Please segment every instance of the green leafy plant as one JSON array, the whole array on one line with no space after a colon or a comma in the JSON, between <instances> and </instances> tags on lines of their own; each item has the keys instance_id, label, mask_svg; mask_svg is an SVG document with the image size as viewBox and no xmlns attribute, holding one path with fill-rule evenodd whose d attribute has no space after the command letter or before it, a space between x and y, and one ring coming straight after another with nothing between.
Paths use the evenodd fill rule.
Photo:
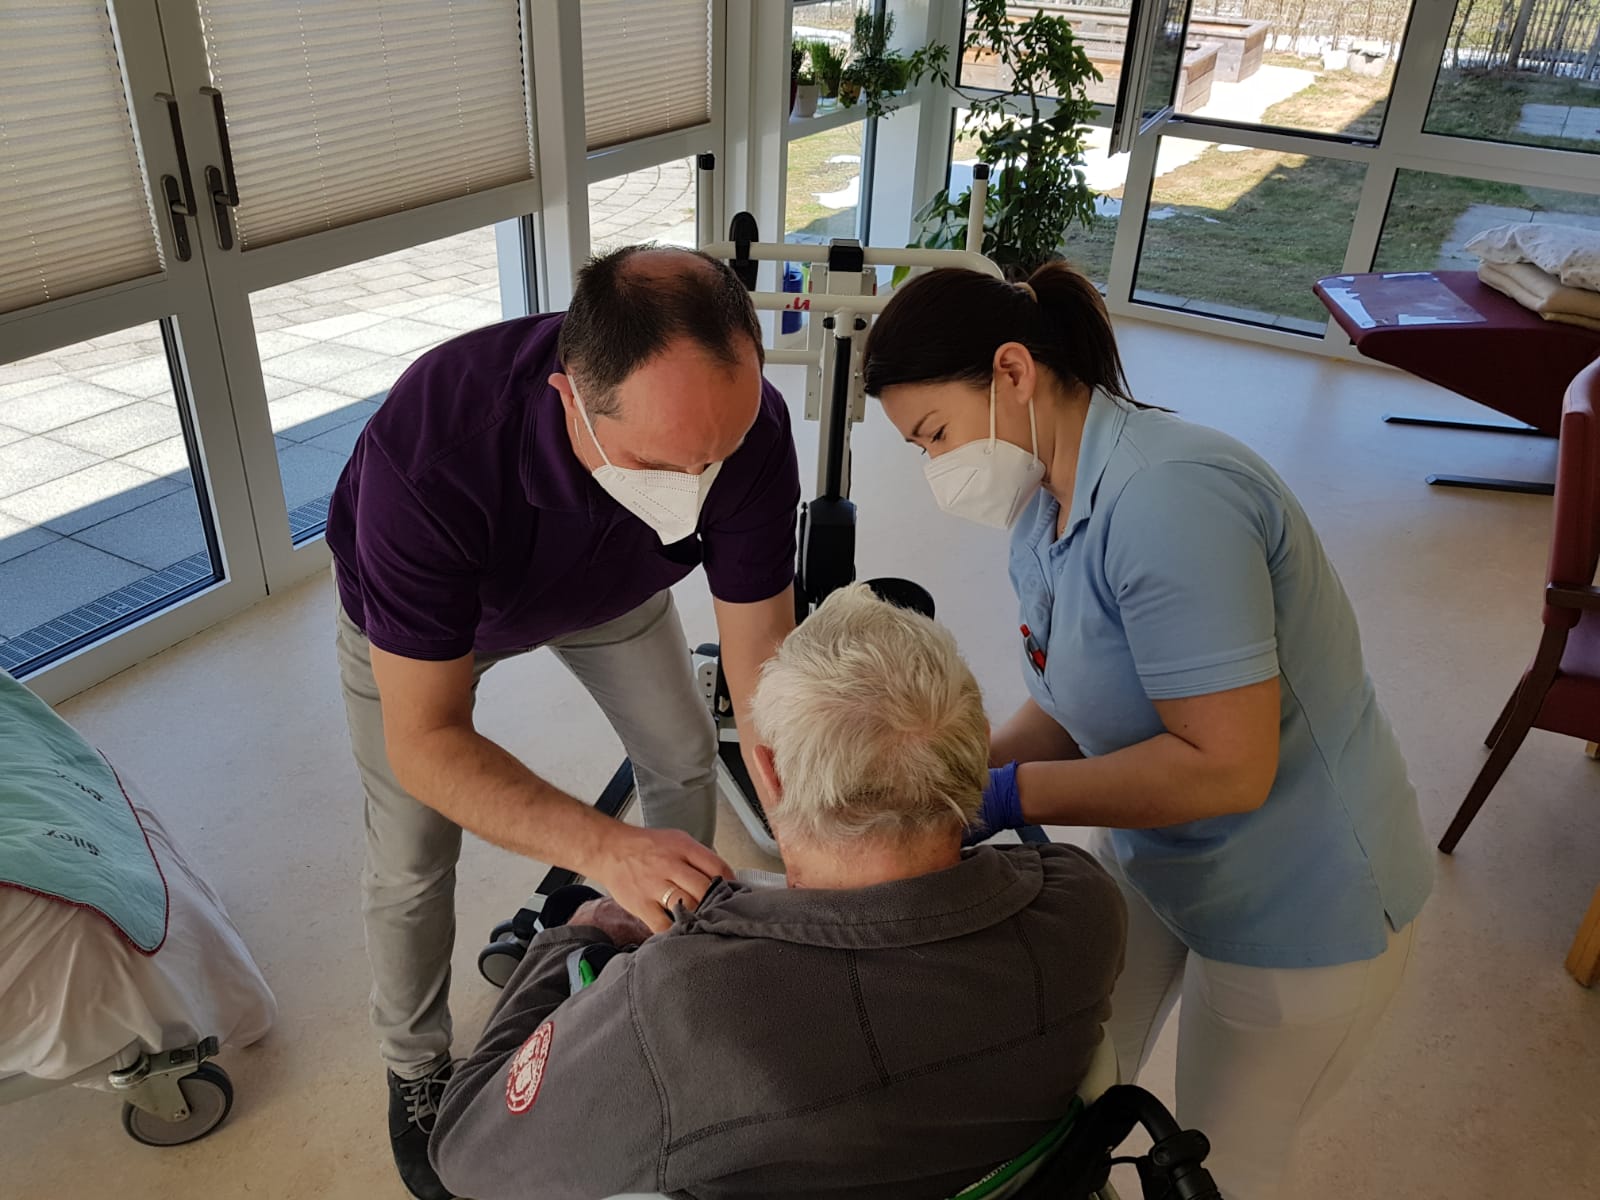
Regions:
<instances>
[{"instance_id":1,"label":"green leafy plant","mask_svg":"<svg viewBox=\"0 0 1600 1200\"><path fill-rule=\"evenodd\" d=\"M809 59L823 98L833 99L838 97L845 64L845 54L842 48L825 39L817 39L808 43Z\"/></svg>"},{"instance_id":2,"label":"green leafy plant","mask_svg":"<svg viewBox=\"0 0 1600 1200\"><path fill-rule=\"evenodd\" d=\"M1011 76L1008 91L971 93L951 80L949 47L935 43L915 52L910 59L910 81L929 77L963 97L969 110L961 131L977 138L980 161L991 167L982 250L1013 278L1022 278L1056 255L1064 235L1074 222L1088 226L1096 220L1094 189L1088 185L1084 170L1088 124L1096 106L1087 97L1088 83L1102 79L1065 18L1040 12L1022 22L1010 19L1005 0L971 0L962 54L997 63ZM946 249L966 247L971 189L952 199L945 188L915 214L922 231L916 246ZM1041 110L1041 98L1054 108L1047 117Z\"/></svg>"},{"instance_id":3,"label":"green leafy plant","mask_svg":"<svg viewBox=\"0 0 1600 1200\"><path fill-rule=\"evenodd\" d=\"M798 40L793 40L791 47L791 81L797 80L805 63L806 49L805 44Z\"/></svg>"},{"instance_id":4,"label":"green leafy plant","mask_svg":"<svg viewBox=\"0 0 1600 1200\"><path fill-rule=\"evenodd\" d=\"M848 106L855 101L845 99L849 85L853 84L866 104L867 115L874 118L887 116L895 107L885 101L896 92L904 90L909 81L910 63L888 49L895 26L895 14L888 10L879 13L863 10L856 12L850 52L841 85L841 100Z\"/></svg>"}]
</instances>

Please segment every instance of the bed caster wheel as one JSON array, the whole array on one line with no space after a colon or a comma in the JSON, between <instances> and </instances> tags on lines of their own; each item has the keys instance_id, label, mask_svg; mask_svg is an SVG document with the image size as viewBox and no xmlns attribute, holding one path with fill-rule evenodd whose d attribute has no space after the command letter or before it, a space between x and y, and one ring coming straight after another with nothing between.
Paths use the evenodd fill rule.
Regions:
<instances>
[{"instance_id":1,"label":"bed caster wheel","mask_svg":"<svg viewBox=\"0 0 1600 1200\"><path fill-rule=\"evenodd\" d=\"M145 1145L160 1147L183 1145L203 1138L222 1124L231 1109L233 1090L230 1078L222 1068L210 1063L202 1063L194 1072L177 1080L176 1085L181 1092L187 1108L187 1115L178 1120L168 1121L130 1103L124 1103L121 1120L124 1129L133 1140Z\"/></svg>"},{"instance_id":2,"label":"bed caster wheel","mask_svg":"<svg viewBox=\"0 0 1600 1200\"><path fill-rule=\"evenodd\" d=\"M511 938L508 929L506 938L498 938L480 951L477 962L480 972L487 982L497 988L503 989L526 953L527 946Z\"/></svg>"},{"instance_id":3,"label":"bed caster wheel","mask_svg":"<svg viewBox=\"0 0 1600 1200\"><path fill-rule=\"evenodd\" d=\"M491 931L490 942L495 943L503 940L512 933L516 925L516 918L508 918L496 924Z\"/></svg>"}]
</instances>

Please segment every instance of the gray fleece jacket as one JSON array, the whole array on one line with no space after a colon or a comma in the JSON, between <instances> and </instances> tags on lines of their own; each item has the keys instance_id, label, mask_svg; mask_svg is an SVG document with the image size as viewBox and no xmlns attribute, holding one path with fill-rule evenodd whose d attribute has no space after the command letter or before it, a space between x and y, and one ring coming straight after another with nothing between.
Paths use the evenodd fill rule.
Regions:
<instances>
[{"instance_id":1,"label":"gray fleece jacket","mask_svg":"<svg viewBox=\"0 0 1600 1200\"><path fill-rule=\"evenodd\" d=\"M1127 917L1117 887L1090 857L1070 846L977 847L950 870L856 890L758 890L722 883L667 931L610 964L595 984L568 998L566 959L575 947L606 939L596 928L562 928L538 935L511 979L472 1057L458 1068L442 1102L430 1150L440 1177L456 1194L479 1200L563 1200L657 1191L706 1200L730 1197L928 1198L949 1196L1031 1144L1065 1113L1101 1037L1122 955Z\"/></svg>"}]
</instances>

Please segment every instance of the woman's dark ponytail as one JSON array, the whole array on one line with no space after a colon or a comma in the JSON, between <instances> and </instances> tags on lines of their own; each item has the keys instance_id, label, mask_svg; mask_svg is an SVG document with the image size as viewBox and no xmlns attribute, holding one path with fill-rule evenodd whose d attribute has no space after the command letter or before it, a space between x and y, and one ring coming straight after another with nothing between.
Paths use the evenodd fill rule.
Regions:
<instances>
[{"instance_id":1,"label":"woman's dark ponytail","mask_svg":"<svg viewBox=\"0 0 1600 1200\"><path fill-rule=\"evenodd\" d=\"M986 386L992 376L994 352L1005 342L1020 342L1068 386L1079 384L1132 403L1109 316L1095 285L1069 264L1058 261L1045 264L1031 275L1025 285L1014 285L980 272L958 268L938 269L913 279L900 288L871 328L865 349L865 389L874 395L899 384L963 381Z\"/></svg>"}]
</instances>

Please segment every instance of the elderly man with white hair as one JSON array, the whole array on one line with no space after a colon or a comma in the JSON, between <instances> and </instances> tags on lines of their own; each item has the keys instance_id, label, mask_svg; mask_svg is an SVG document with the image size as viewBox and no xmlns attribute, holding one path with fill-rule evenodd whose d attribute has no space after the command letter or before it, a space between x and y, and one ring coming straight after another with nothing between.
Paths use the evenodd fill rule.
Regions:
<instances>
[{"instance_id":1,"label":"elderly man with white hair","mask_svg":"<svg viewBox=\"0 0 1600 1200\"><path fill-rule=\"evenodd\" d=\"M961 846L987 781L988 727L978 686L943 627L853 586L834 594L766 664L753 703L758 765L774 803L770 816L789 873L787 889L757 889L718 880L695 908L679 907L669 931L653 936L611 900L594 900L532 942L471 1058L458 1067L444 1097L430 1149L445 1186L477 1200L601 1197L633 1191L700 1197L947 1197L1037 1141L1067 1110L1100 1039L1123 949L1125 914L1116 886L1086 854L1066 845ZM573 996L568 981L575 950L639 944Z\"/></svg>"}]
</instances>

